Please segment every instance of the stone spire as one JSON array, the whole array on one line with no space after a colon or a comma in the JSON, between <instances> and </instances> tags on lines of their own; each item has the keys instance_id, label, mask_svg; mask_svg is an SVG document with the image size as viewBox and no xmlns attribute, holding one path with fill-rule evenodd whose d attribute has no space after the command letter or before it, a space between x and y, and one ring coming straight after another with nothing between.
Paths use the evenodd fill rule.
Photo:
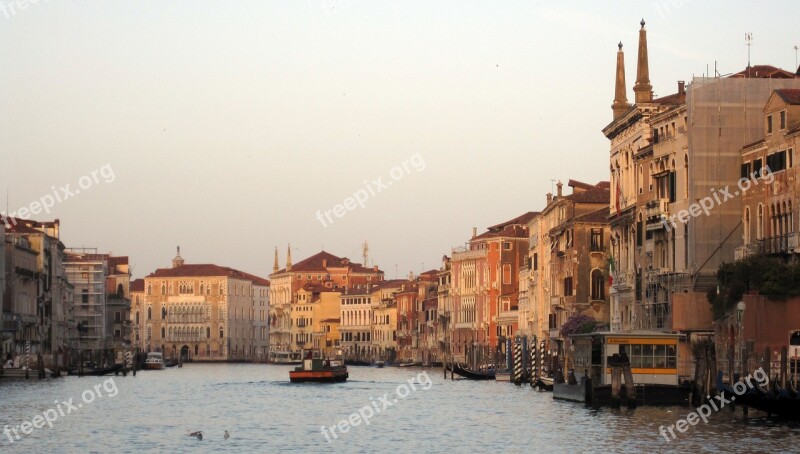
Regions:
<instances>
[{"instance_id":1,"label":"stone spire","mask_svg":"<svg viewBox=\"0 0 800 454\"><path fill-rule=\"evenodd\" d=\"M177 253L176 257L172 260L172 267L175 268L179 267L183 265L184 265L184 261L180 255L180 248L181 247L177 246Z\"/></svg>"},{"instance_id":2,"label":"stone spire","mask_svg":"<svg viewBox=\"0 0 800 454\"><path fill-rule=\"evenodd\" d=\"M627 100L624 61L624 53L622 49L623 46L621 42L618 45L615 91L615 96L612 108L615 120L621 116L630 106Z\"/></svg>"},{"instance_id":3,"label":"stone spire","mask_svg":"<svg viewBox=\"0 0 800 454\"><path fill-rule=\"evenodd\" d=\"M273 273L277 273L279 271L278 258L278 250L275 246L274 259Z\"/></svg>"},{"instance_id":4,"label":"stone spire","mask_svg":"<svg viewBox=\"0 0 800 454\"><path fill-rule=\"evenodd\" d=\"M286 271L291 271L292 264L291 253L291 248L290 243L287 247L287 256Z\"/></svg>"},{"instance_id":5,"label":"stone spire","mask_svg":"<svg viewBox=\"0 0 800 454\"><path fill-rule=\"evenodd\" d=\"M641 27L639 34L639 43L637 69L637 79L633 89L635 93L635 100L636 104L652 102L653 97L652 86L649 77L649 69L647 45L647 39L644 19L640 21Z\"/></svg>"}]
</instances>

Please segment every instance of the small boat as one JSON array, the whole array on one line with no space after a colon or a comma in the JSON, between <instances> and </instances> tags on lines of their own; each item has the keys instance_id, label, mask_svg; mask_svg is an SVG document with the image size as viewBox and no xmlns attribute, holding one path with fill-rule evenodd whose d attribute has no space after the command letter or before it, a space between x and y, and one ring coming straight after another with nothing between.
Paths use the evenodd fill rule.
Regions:
<instances>
[{"instance_id":1,"label":"small boat","mask_svg":"<svg viewBox=\"0 0 800 454\"><path fill-rule=\"evenodd\" d=\"M179 363L179 361L173 358L169 358L171 359L166 359L164 362L164 366L167 368L171 368L177 366Z\"/></svg>"},{"instance_id":2,"label":"small boat","mask_svg":"<svg viewBox=\"0 0 800 454\"><path fill-rule=\"evenodd\" d=\"M383 361L377 361L374 363L375 367L379 368L383 368L385 366L385 362Z\"/></svg>"},{"instance_id":3,"label":"small boat","mask_svg":"<svg viewBox=\"0 0 800 454\"><path fill-rule=\"evenodd\" d=\"M474 371L461 366L458 364L454 363L452 364L448 364L447 369L456 374L468 379L477 380L495 380L496 377L494 369L487 369L487 372Z\"/></svg>"},{"instance_id":4,"label":"small boat","mask_svg":"<svg viewBox=\"0 0 800 454\"><path fill-rule=\"evenodd\" d=\"M407 361L405 362L401 362L397 364L397 367L411 367L415 365L413 361Z\"/></svg>"},{"instance_id":5,"label":"small boat","mask_svg":"<svg viewBox=\"0 0 800 454\"><path fill-rule=\"evenodd\" d=\"M289 372L290 383L316 382L325 383L342 382L346 381L349 376L346 366L340 361L334 361L330 359L324 359L318 354L316 358L312 351L308 351L307 355L300 366Z\"/></svg>"},{"instance_id":6,"label":"small boat","mask_svg":"<svg viewBox=\"0 0 800 454\"><path fill-rule=\"evenodd\" d=\"M145 364L145 368L149 370L163 370L165 367L165 365L162 352L151 352L147 354L147 358Z\"/></svg>"},{"instance_id":7,"label":"small boat","mask_svg":"<svg viewBox=\"0 0 800 454\"><path fill-rule=\"evenodd\" d=\"M117 374L123 370L123 364L118 364L108 367L98 366L91 362L85 364L83 370L78 367L74 367L68 370L68 375L100 376L112 374Z\"/></svg>"}]
</instances>

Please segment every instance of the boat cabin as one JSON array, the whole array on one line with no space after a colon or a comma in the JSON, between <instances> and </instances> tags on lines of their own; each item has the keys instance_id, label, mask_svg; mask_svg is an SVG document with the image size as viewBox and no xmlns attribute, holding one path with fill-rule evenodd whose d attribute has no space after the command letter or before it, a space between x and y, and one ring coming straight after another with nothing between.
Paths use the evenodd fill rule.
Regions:
<instances>
[{"instance_id":1,"label":"boat cabin","mask_svg":"<svg viewBox=\"0 0 800 454\"><path fill-rule=\"evenodd\" d=\"M572 343L571 356L576 378L579 382L587 373L595 385L607 385L611 383L611 365L614 361L614 355L626 355L630 362L634 383L639 384L678 385L678 342L683 336L679 334L664 333L652 331L634 331L625 333L613 332L598 332L586 334L577 334L570 337Z\"/></svg>"}]
</instances>

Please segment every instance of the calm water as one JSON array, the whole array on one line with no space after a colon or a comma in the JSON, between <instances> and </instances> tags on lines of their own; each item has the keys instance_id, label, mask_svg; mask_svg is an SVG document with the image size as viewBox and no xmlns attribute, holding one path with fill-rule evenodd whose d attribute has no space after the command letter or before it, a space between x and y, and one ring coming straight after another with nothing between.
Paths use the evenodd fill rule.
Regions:
<instances>
[{"instance_id":1,"label":"calm water","mask_svg":"<svg viewBox=\"0 0 800 454\"><path fill-rule=\"evenodd\" d=\"M350 380L342 385L288 384L288 366L187 364L184 368L139 373L136 377L90 377L24 382L0 381L0 426L18 425L51 408L57 410L56 401L83 405L67 414L66 403L52 427L35 428L13 444L1 433L0 452L210 452L381 452L391 450L426 453L475 451L514 452L799 452L800 426L751 416L748 420L724 410L711 416L709 425L700 423L668 444L658 433L658 426L671 424L688 413L688 408L641 408L633 410L589 410L578 404L552 401L552 395L505 383L444 380L440 370L411 369L350 367ZM374 410L369 426L354 418L359 424L327 441L320 426L332 426L360 410L368 417L367 405ZM186 436L187 430L203 430L205 438L201 441ZM383 410L383 398L393 405ZM231 439L222 439L227 428Z\"/></svg>"}]
</instances>

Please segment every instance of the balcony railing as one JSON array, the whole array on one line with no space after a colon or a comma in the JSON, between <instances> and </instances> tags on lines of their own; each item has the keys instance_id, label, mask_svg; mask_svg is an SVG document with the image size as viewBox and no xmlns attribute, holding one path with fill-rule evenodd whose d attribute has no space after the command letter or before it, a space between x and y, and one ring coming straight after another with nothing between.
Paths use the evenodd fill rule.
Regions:
<instances>
[{"instance_id":1,"label":"balcony railing","mask_svg":"<svg viewBox=\"0 0 800 454\"><path fill-rule=\"evenodd\" d=\"M481 258L487 255L487 249L464 250L460 250L454 249L452 255L452 261L456 261Z\"/></svg>"},{"instance_id":2,"label":"balcony railing","mask_svg":"<svg viewBox=\"0 0 800 454\"><path fill-rule=\"evenodd\" d=\"M646 203L646 216L648 225L653 224L661 224L664 217L669 217L669 199L665 198L661 198L659 199L654 199Z\"/></svg>"},{"instance_id":3,"label":"balcony railing","mask_svg":"<svg viewBox=\"0 0 800 454\"><path fill-rule=\"evenodd\" d=\"M737 249L735 253L742 249L746 248L749 249L749 253L753 253L761 255L777 254L782 253L793 253L798 246L800 241L800 233L794 232L784 235L758 240L751 244ZM743 250L740 254L747 254Z\"/></svg>"}]
</instances>

